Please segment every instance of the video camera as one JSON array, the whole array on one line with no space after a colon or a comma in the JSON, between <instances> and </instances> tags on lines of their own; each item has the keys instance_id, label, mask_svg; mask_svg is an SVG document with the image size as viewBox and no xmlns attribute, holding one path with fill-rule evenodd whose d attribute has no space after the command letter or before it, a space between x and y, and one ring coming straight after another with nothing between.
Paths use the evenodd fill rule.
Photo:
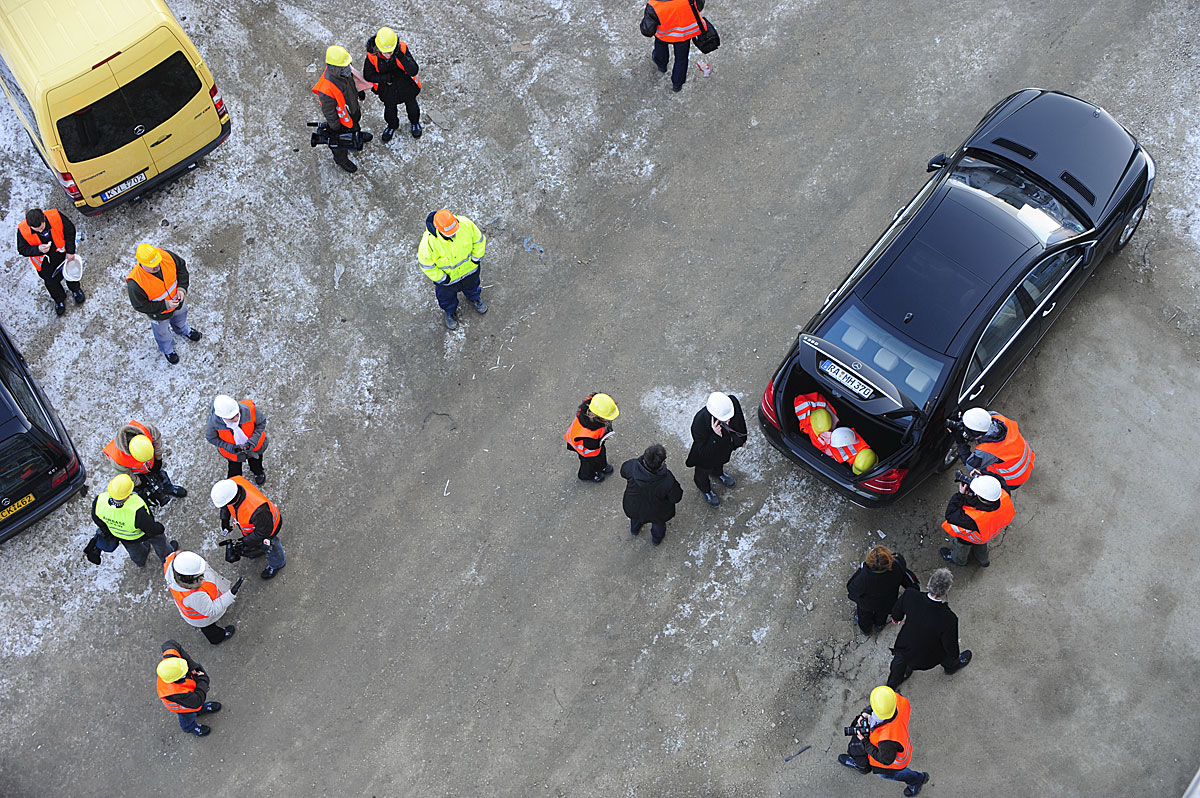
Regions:
<instances>
[{"instance_id":1,"label":"video camera","mask_svg":"<svg viewBox=\"0 0 1200 798\"><path fill-rule=\"evenodd\" d=\"M362 130L347 131L335 134L331 133L328 122L310 122L306 125L317 129L311 134L310 146L326 145L333 149L342 149L360 151L364 148L365 140Z\"/></svg>"},{"instance_id":2,"label":"video camera","mask_svg":"<svg viewBox=\"0 0 1200 798\"><path fill-rule=\"evenodd\" d=\"M848 737L853 737L860 734L865 738L869 736L870 732L870 727L866 715L860 714L850 726L844 727L844 735Z\"/></svg>"},{"instance_id":3,"label":"video camera","mask_svg":"<svg viewBox=\"0 0 1200 798\"><path fill-rule=\"evenodd\" d=\"M244 540L238 539L224 539L219 541L218 545L225 547L225 552L224 557L227 563L235 563L244 557L248 559L254 559L263 556L266 552L264 547L260 546L247 546Z\"/></svg>"},{"instance_id":4,"label":"video camera","mask_svg":"<svg viewBox=\"0 0 1200 798\"><path fill-rule=\"evenodd\" d=\"M972 478L969 474L965 474L960 471L956 471L954 477L954 481L959 484L965 485L969 488Z\"/></svg>"}]
</instances>

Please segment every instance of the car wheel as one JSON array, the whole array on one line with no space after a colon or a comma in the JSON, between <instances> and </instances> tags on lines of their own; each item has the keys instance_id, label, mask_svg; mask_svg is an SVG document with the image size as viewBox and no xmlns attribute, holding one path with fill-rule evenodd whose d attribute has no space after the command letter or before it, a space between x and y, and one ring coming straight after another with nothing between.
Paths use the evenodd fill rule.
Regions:
<instances>
[{"instance_id":1,"label":"car wheel","mask_svg":"<svg viewBox=\"0 0 1200 798\"><path fill-rule=\"evenodd\" d=\"M958 455L956 443L952 440L949 444L946 452L936 469L938 473L942 473L948 470L953 466L957 459Z\"/></svg>"},{"instance_id":2,"label":"car wheel","mask_svg":"<svg viewBox=\"0 0 1200 798\"><path fill-rule=\"evenodd\" d=\"M1119 251L1126 247L1132 238L1142 219L1146 208L1146 202L1143 202L1131 213L1124 226L1117 241L1113 247L1113 251Z\"/></svg>"}]
</instances>

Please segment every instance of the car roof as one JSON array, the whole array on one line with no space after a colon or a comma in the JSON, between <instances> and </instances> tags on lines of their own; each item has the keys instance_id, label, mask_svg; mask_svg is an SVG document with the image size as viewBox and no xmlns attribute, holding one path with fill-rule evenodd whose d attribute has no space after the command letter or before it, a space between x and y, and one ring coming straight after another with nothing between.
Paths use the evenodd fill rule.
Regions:
<instances>
[{"instance_id":1,"label":"car roof","mask_svg":"<svg viewBox=\"0 0 1200 798\"><path fill-rule=\"evenodd\" d=\"M979 305L1017 261L1040 243L1030 230L987 199L953 181L945 181L937 201L929 204L924 221L914 220L921 228L905 242L903 238L893 245L897 253L870 284L866 280L856 293L875 314L906 336L932 350L946 353L960 328L972 317Z\"/></svg>"},{"instance_id":2,"label":"car roof","mask_svg":"<svg viewBox=\"0 0 1200 798\"><path fill-rule=\"evenodd\" d=\"M1138 146L1132 135L1102 108L1065 94L1032 89L1014 95L1011 110L1001 110L992 121L983 125L966 143L967 147L994 154L1033 172L1079 206L1094 223L1116 190Z\"/></svg>"},{"instance_id":3,"label":"car roof","mask_svg":"<svg viewBox=\"0 0 1200 798\"><path fill-rule=\"evenodd\" d=\"M18 408L13 397L7 387L0 380L0 442L5 440L14 435L23 433L28 430L28 425ZM24 370L16 358L16 350L5 328L0 323L0 358L8 362L20 371Z\"/></svg>"}]
</instances>

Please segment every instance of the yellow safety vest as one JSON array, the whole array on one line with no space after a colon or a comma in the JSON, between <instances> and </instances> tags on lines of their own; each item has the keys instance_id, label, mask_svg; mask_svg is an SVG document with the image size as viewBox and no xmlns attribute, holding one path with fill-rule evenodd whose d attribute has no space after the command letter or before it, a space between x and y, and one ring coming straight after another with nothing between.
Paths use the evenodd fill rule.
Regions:
<instances>
[{"instance_id":1,"label":"yellow safety vest","mask_svg":"<svg viewBox=\"0 0 1200 798\"><path fill-rule=\"evenodd\" d=\"M476 270L479 266L471 260L484 257L486 237L469 218L458 215L459 229L451 240L447 240L436 234L432 234L426 230L420 242L418 250L418 259L420 267L427 277L435 282L441 282L445 276L449 276L450 282L455 282Z\"/></svg>"},{"instance_id":2,"label":"yellow safety vest","mask_svg":"<svg viewBox=\"0 0 1200 798\"><path fill-rule=\"evenodd\" d=\"M97 497L94 509L95 513L106 524L112 536L125 540L138 540L144 535L136 526L135 517L138 511L146 506L144 500L136 494L131 494L120 507L113 506L110 502L110 495L106 490Z\"/></svg>"}]
</instances>

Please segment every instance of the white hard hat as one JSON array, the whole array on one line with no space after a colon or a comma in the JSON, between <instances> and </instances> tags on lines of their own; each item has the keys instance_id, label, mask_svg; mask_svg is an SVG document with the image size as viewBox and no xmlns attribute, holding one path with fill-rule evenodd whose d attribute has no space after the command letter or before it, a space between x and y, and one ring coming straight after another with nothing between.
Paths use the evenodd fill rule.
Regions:
<instances>
[{"instance_id":1,"label":"white hard hat","mask_svg":"<svg viewBox=\"0 0 1200 798\"><path fill-rule=\"evenodd\" d=\"M709 395L706 404L706 408L712 416L721 421L728 421L734 416L734 409L732 401L728 395L720 392L714 392Z\"/></svg>"},{"instance_id":2,"label":"white hard hat","mask_svg":"<svg viewBox=\"0 0 1200 798\"><path fill-rule=\"evenodd\" d=\"M848 427L840 427L832 431L829 444L833 447L838 448L849 446L854 443L856 436L854 430Z\"/></svg>"},{"instance_id":3,"label":"white hard hat","mask_svg":"<svg viewBox=\"0 0 1200 798\"><path fill-rule=\"evenodd\" d=\"M190 551L179 551L172 560L172 569L178 574L184 576L195 576L204 573L206 566L205 560L199 555Z\"/></svg>"},{"instance_id":4,"label":"white hard hat","mask_svg":"<svg viewBox=\"0 0 1200 798\"><path fill-rule=\"evenodd\" d=\"M965 411L962 417L963 424L969 429L979 433L986 433L990 429L992 422L992 418L990 414L986 409L975 407Z\"/></svg>"},{"instance_id":5,"label":"white hard hat","mask_svg":"<svg viewBox=\"0 0 1200 798\"><path fill-rule=\"evenodd\" d=\"M993 476L986 475L982 475L971 479L970 486L971 491L981 498L988 501L995 501L999 499L1002 492L1001 482Z\"/></svg>"},{"instance_id":6,"label":"white hard hat","mask_svg":"<svg viewBox=\"0 0 1200 798\"><path fill-rule=\"evenodd\" d=\"M77 255L74 259L66 260L63 266L63 274L66 281L77 282L81 280L83 272L83 265L82 258Z\"/></svg>"},{"instance_id":7,"label":"white hard hat","mask_svg":"<svg viewBox=\"0 0 1200 798\"><path fill-rule=\"evenodd\" d=\"M215 414L221 418L227 419L240 416L240 409L236 400L227 395L217 395L213 401L213 409Z\"/></svg>"},{"instance_id":8,"label":"white hard hat","mask_svg":"<svg viewBox=\"0 0 1200 798\"><path fill-rule=\"evenodd\" d=\"M224 507L231 503L239 491L237 484L230 479L224 479L215 483L211 489L210 493L210 497L215 507Z\"/></svg>"}]
</instances>

